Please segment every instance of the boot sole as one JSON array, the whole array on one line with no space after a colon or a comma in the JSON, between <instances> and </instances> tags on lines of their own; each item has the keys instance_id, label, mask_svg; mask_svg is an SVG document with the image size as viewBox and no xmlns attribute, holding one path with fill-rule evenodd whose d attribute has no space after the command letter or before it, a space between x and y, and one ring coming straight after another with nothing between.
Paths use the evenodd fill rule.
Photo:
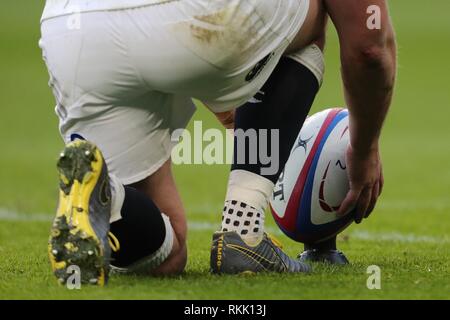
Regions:
<instances>
[{"instance_id":1,"label":"boot sole","mask_svg":"<svg viewBox=\"0 0 450 320\"><path fill-rule=\"evenodd\" d=\"M104 250L90 222L89 215L89 204L91 195L100 178L103 165L103 159L99 150L93 145L84 141L76 141L66 146L58 161L57 166L59 172L60 188L59 203L56 216L51 231L48 248L48 252L52 269L60 284L65 285L76 269L80 271L79 279L81 283L103 286L107 280L107 272L104 260Z\"/></svg>"}]
</instances>

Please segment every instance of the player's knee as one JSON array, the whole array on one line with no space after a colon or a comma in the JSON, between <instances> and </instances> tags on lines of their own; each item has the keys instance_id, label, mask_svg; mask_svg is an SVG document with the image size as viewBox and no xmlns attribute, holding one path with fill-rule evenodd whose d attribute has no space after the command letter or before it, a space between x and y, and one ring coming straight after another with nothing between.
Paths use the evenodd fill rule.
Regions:
<instances>
[{"instance_id":1,"label":"player's knee","mask_svg":"<svg viewBox=\"0 0 450 320\"><path fill-rule=\"evenodd\" d=\"M318 45L314 43L299 51L293 53L286 56L296 61L301 64L307 68L313 73L317 80L320 86L322 84L325 70L325 62L323 53L321 49Z\"/></svg>"}]
</instances>

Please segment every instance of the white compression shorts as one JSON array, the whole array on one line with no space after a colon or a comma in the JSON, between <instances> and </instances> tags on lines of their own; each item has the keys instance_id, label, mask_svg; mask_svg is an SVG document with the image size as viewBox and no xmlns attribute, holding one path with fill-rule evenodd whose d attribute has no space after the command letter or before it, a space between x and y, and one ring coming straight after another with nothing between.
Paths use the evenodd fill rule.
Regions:
<instances>
[{"instance_id":1,"label":"white compression shorts","mask_svg":"<svg viewBox=\"0 0 450 320\"><path fill-rule=\"evenodd\" d=\"M148 177L169 159L174 144L170 136L175 130L186 126L195 110L191 97L201 100L214 112L228 111L243 104L255 95L269 77L283 53L303 24L309 10L309 0L98 0L48 0L42 18L40 43L50 76L50 84L57 102L56 111L60 121L60 132L66 142L80 136L97 144L103 152L110 171L124 184L130 184Z\"/></svg>"}]
</instances>

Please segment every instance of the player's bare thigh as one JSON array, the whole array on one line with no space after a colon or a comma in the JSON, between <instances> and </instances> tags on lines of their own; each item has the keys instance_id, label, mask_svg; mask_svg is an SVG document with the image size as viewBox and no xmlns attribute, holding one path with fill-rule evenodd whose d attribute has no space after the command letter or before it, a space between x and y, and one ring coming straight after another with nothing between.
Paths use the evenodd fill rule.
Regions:
<instances>
[{"instance_id":1,"label":"player's bare thigh","mask_svg":"<svg viewBox=\"0 0 450 320\"><path fill-rule=\"evenodd\" d=\"M187 261L187 249L186 245L187 227L186 215L173 177L171 160L168 160L164 165L153 174L147 178L131 186L143 192L150 197L161 211L169 217L175 234L173 249L171 254L165 262L152 273L158 275L167 275L179 273L183 271Z\"/></svg>"},{"instance_id":2,"label":"player's bare thigh","mask_svg":"<svg viewBox=\"0 0 450 320\"><path fill-rule=\"evenodd\" d=\"M325 38L325 31L327 19L326 11L323 0L310 0L310 5L308 14L306 19L303 25L292 42L286 50L285 54L290 54L298 51L306 47L312 43L316 43L322 49L323 49Z\"/></svg>"}]
</instances>

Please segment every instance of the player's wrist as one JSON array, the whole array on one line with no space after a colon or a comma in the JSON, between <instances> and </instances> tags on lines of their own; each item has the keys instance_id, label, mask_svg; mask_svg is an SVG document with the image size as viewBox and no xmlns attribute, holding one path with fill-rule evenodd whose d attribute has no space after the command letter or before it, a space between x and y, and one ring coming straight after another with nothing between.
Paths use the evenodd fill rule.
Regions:
<instances>
[{"instance_id":1,"label":"player's wrist","mask_svg":"<svg viewBox=\"0 0 450 320\"><path fill-rule=\"evenodd\" d=\"M355 156L359 158L365 158L371 155L378 154L379 154L379 143L378 138L376 141L369 143L362 144L354 143L350 143L349 147L353 156Z\"/></svg>"},{"instance_id":2,"label":"player's wrist","mask_svg":"<svg viewBox=\"0 0 450 320\"><path fill-rule=\"evenodd\" d=\"M363 125L361 121L357 122L350 117L350 147L354 155L361 157L367 156L373 154L378 153L379 149L379 134L371 133L373 134L368 134L367 127Z\"/></svg>"}]
</instances>

